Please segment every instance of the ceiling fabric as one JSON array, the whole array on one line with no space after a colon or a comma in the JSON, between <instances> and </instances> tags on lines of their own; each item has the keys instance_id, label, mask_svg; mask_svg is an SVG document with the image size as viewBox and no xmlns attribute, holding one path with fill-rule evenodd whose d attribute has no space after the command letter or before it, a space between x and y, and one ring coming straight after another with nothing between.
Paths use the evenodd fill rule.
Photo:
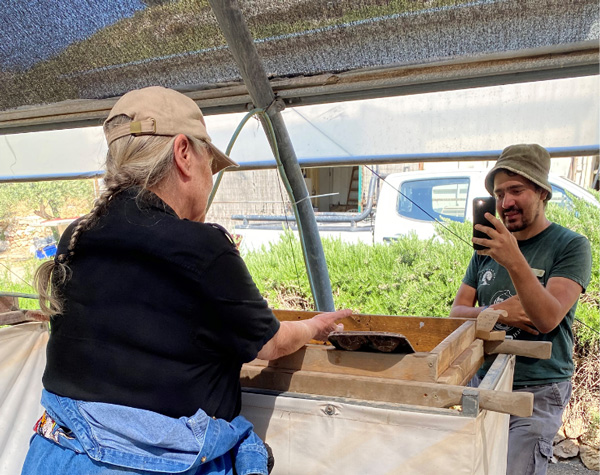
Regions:
<instances>
[{"instance_id":1,"label":"ceiling fabric","mask_svg":"<svg viewBox=\"0 0 600 475\"><path fill-rule=\"evenodd\" d=\"M600 141L600 77L590 76L420 94L293 107L289 107L282 113L301 166L330 166L343 164L386 163L410 160L414 162L463 160L480 156L497 158L497 151L512 143L539 143L548 148L553 157L564 156L597 155ZM106 149L106 144L101 127L84 127L71 130L52 130L30 133L0 135L0 182L80 176L87 173L102 173ZM231 151L231 157L240 164L242 169L275 168L275 160L259 120L251 119L241 131ZM215 144L225 151L245 113L211 115L206 118L207 127Z\"/></svg>"},{"instance_id":2,"label":"ceiling fabric","mask_svg":"<svg viewBox=\"0 0 600 475\"><path fill-rule=\"evenodd\" d=\"M331 73L452 61L466 62L488 55L517 56L529 51L554 51L599 43L599 8L597 0L409 0L276 0L240 0L239 5L248 23L265 69L272 81ZM117 97L132 89L153 85L161 85L187 92L221 88L242 82L207 0L183 0L179 1L141 0L6 0L0 12L0 112L83 99L95 100Z\"/></svg>"}]
</instances>

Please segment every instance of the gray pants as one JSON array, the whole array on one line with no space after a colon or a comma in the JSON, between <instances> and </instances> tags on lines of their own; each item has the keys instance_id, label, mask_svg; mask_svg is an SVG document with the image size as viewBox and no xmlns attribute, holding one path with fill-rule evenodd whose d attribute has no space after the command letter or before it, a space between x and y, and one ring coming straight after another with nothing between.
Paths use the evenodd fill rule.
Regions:
<instances>
[{"instance_id":1,"label":"gray pants","mask_svg":"<svg viewBox=\"0 0 600 475\"><path fill-rule=\"evenodd\" d=\"M547 471L547 464L552 455L552 447L553 439L561 425L563 411L571 396L572 386L570 381L544 385L521 387L512 391L518 392L522 391L534 393L534 402L533 415L527 418L514 416L510 417L509 433L507 475L545 475Z\"/></svg>"}]
</instances>

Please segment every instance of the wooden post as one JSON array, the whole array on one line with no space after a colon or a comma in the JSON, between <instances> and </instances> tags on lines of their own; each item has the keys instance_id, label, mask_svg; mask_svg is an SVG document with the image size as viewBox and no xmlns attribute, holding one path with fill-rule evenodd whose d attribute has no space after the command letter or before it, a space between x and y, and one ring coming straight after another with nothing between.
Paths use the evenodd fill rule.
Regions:
<instances>
[{"instance_id":1,"label":"wooden post","mask_svg":"<svg viewBox=\"0 0 600 475\"><path fill-rule=\"evenodd\" d=\"M500 342L490 341L484 343L484 349L486 354L512 354L514 355L540 359L550 359L552 351L552 343L549 342L518 340L505 340Z\"/></svg>"},{"instance_id":2,"label":"wooden post","mask_svg":"<svg viewBox=\"0 0 600 475\"><path fill-rule=\"evenodd\" d=\"M369 401L375 401L445 408L461 404L464 387L444 384L379 378L340 374L331 374L308 371L298 371L243 365L241 375L241 383L243 387L258 388L269 390L348 398ZM500 391L473 389L478 392L480 408L525 417L531 416L533 409L533 395L529 393L517 393Z\"/></svg>"},{"instance_id":3,"label":"wooden post","mask_svg":"<svg viewBox=\"0 0 600 475\"><path fill-rule=\"evenodd\" d=\"M487 309L481 311L477 318L476 337L477 338L488 341L501 341L505 339L506 335L506 331L492 331L497 321L500 316L507 316L507 311L502 310Z\"/></svg>"}]
</instances>

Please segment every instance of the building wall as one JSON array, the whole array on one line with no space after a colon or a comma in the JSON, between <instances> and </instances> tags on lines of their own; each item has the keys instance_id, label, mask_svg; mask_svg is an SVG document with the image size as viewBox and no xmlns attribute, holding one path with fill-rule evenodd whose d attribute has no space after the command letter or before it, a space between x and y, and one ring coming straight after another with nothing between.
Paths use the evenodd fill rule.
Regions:
<instances>
[{"instance_id":1,"label":"building wall","mask_svg":"<svg viewBox=\"0 0 600 475\"><path fill-rule=\"evenodd\" d=\"M279 177L277 170L258 170L256 171L236 171L224 173L223 177L207 217L207 222L215 222L222 225L231 232L234 230L236 222L230 217L237 214L280 215L286 211L291 212L285 188Z\"/></svg>"},{"instance_id":2,"label":"building wall","mask_svg":"<svg viewBox=\"0 0 600 475\"><path fill-rule=\"evenodd\" d=\"M235 171L225 173L207 217L207 221L219 223L232 232L241 221L233 221L231 215L279 215L292 213L289 198L276 169L273 170ZM336 194L312 199L315 211L326 212L345 209L352 167L329 167L304 169L310 194L320 195ZM366 204L370 180L373 173L383 177L393 173L432 169L440 170L479 169L493 166L493 161L481 162L409 163L366 166L361 166L362 173L361 206ZM598 168L599 156L587 157L559 158L552 161L552 172L568 178L582 186L588 188L592 186ZM375 200L380 190L376 189Z\"/></svg>"}]
</instances>

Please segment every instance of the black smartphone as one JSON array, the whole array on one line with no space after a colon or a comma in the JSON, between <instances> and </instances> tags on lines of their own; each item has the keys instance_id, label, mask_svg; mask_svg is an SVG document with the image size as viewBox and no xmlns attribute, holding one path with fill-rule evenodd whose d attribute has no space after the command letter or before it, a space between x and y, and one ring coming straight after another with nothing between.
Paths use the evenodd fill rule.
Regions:
<instances>
[{"instance_id":1,"label":"black smartphone","mask_svg":"<svg viewBox=\"0 0 600 475\"><path fill-rule=\"evenodd\" d=\"M495 207L496 203L494 197L488 196L490 197L478 197L473 199L473 225L480 224L487 226L491 226L491 224L484 216L486 212L487 212L495 216ZM473 226L473 237L478 238L489 239L488 235L482 232L477 230ZM487 249L487 247L476 244L473 244L474 249L477 250Z\"/></svg>"}]
</instances>

